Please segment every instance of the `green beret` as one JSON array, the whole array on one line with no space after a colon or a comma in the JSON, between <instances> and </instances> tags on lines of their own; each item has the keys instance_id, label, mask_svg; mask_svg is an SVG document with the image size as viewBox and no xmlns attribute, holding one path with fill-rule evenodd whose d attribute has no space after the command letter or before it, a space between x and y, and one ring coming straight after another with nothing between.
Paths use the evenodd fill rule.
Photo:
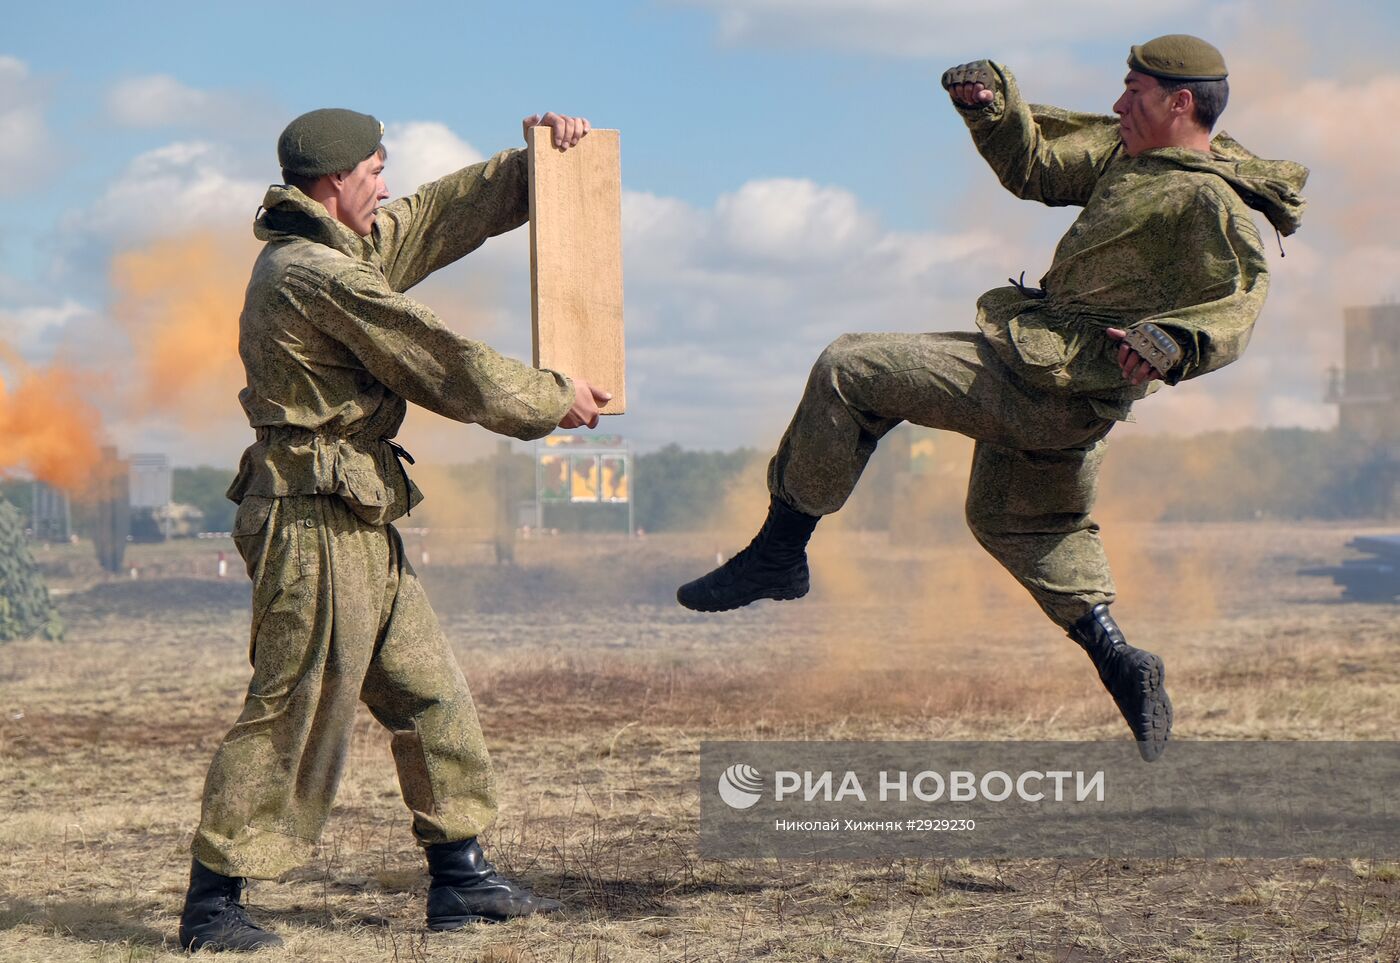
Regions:
<instances>
[{"instance_id":1,"label":"green beret","mask_svg":"<svg viewBox=\"0 0 1400 963\"><path fill-rule=\"evenodd\" d=\"M1162 79L1177 81L1206 81L1226 79L1228 72L1222 55L1216 47L1198 37L1182 34L1160 36L1144 44L1132 46L1127 62L1132 69Z\"/></svg>"},{"instance_id":2,"label":"green beret","mask_svg":"<svg viewBox=\"0 0 1400 963\"><path fill-rule=\"evenodd\" d=\"M281 167L288 172L307 177L317 177L352 169L378 149L383 135L383 124L372 116L345 109L325 108L306 113L293 120L280 135L278 143L278 157Z\"/></svg>"}]
</instances>

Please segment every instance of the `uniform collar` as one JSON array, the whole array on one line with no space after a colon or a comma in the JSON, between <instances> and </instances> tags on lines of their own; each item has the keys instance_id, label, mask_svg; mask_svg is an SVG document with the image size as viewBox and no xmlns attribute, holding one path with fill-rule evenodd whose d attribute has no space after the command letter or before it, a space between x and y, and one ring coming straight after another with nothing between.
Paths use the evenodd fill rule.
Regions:
<instances>
[{"instance_id":1,"label":"uniform collar","mask_svg":"<svg viewBox=\"0 0 1400 963\"><path fill-rule=\"evenodd\" d=\"M356 259L370 261L374 260L375 251L369 239L362 237L330 215L324 206L295 187L287 185L270 185L262 203L262 209L255 221L254 234L261 241L273 241L299 238L326 245Z\"/></svg>"},{"instance_id":2,"label":"uniform collar","mask_svg":"<svg viewBox=\"0 0 1400 963\"><path fill-rule=\"evenodd\" d=\"M1158 148L1142 152L1137 158L1162 160L1184 169L1212 173L1226 181L1248 206L1262 213L1282 235L1291 235L1299 227L1306 203L1301 193L1309 173L1306 167L1291 161L1264 159L1253 154L1223 131L1212 138L1210 154L1178 148Z\"/></svg>"}]
</instances>

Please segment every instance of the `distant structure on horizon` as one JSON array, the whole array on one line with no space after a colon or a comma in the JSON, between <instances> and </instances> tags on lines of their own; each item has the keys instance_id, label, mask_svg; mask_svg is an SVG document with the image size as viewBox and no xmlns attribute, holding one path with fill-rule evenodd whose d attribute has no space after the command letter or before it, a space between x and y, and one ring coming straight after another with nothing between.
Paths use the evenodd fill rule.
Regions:
<instances>
[{"instance_id":1,"label":"distant structure on horizon","mask_svg":"<svg viewBox=\"0 0 1400 963\"><path fill-rule=\"evenodd\" d=\"M164 454L152 453L135 453L128 456L128 486L130 513L130 535L133 541L150 542L164 541L172 534L171 527L170 506L173 499L173 476L168 457Z\"/></svg>"},{"instance_id":2,"label":"distant structure on horizon","mask_svg":"<svg viewBox=\"0 0 1400 963\"><path fill-rule=\"evenodd\" d=\"M68 542L73 534L72 510L68 494L61 489L37 480L31 484L31 499L30 522L33 539L54 543Z\"/></svg>"},{"instance_id":3,"label":"distant structure on horizon","mask_svg":"<svg viewBox=\"0 0 1400 963\"><path fill-rule=\"evenodd\" d=\"M1400 304L1351 307L1344 309L1344 367L1332 369L1326 401L1339 406L1339 431L1400 458L1400 379Z\"/></svg>"}]
</instances>

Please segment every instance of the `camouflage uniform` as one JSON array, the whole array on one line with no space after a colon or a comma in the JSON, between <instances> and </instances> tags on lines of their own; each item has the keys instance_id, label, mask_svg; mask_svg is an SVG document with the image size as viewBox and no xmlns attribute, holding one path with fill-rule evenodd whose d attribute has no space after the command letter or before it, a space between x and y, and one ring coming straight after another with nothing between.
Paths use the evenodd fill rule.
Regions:
<instances>
[{"instance_id":1,"label":"camouflage uniform","mask_svg":"<svg viewBox=\"0 0 1400 963\"><path fill-rule=\"evenodd\" d=\"M880 437L902 421L959 432L977 440L967 502L967 521L979 541L1026 587L1053 620L1066 627L1115 595L1113 582L1091 511L1106 435L1156 383L1135 387L1125 381L1105 329L1154 321L1185 348L1185 358L1167 379L1170 384L1223 367L1243 352L1267 291L1268 271L1262 245L1248 208L1259 210L1285 235L1297 228L1303 204L1298 194L1308 172L1296 163L1259 160L1223 133L1214 138L1210 156L1178 148L1149 149L1132 158L1123 151L1116 118L1024 104L1010 73L995 64L999 82L991 105L961 109L979 152L1015 195L1050 205L1082 205L1083 211L1060 242L1039 290L1003 286L978 300L978 334L849 334L832 343L815 364L803 398L769 468L770 492L809 516L833 513L845 502Z\"/></svg>"},{"instance_id":2,"label":"camouflage uniform","mask_svg":"<svg viewBox=\"0 0 1400 963\"><path fill-rule=\"evenodd\" d=\"M254 584L251 653L254 670L242 714L213 758L192 852L200 862L223 876L272 878L303 861L313 852L333 800L359 699L390 732L401 789L419 841L428 844L473 838L495 818L491 767L467 685L391 523L422 499L390 444L411 400L440 414L523 439L545 436L564 417L573 400L573 384L560 373L536 370L455 334L402 291L529 217L525 153L509 151L432 183L380 210L371 236L361 238L294 187L270 187L254 232L266 244L254 267L240 324L240 350L249 383L239 397L258 436L245 453L228 497L240 503L233 533Z\"/></svg>"}]
</instances>

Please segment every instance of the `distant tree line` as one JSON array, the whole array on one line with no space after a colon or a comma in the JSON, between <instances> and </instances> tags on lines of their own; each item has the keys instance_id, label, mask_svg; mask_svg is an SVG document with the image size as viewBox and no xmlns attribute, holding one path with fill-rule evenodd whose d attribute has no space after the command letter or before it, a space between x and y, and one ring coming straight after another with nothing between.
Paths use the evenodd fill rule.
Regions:
<instances>
[{"instance_id":1,"label":"distant tree line","mask_svg":"<svg viewBox=\"0 0 1400 963\"><path fill-rule=\"evenodd\" d=\"M1399 514L1400 466L1363 444L1332 431L1283 428L1211 432L1187 437L1155 435L1113 438L1102 472L1101 491L1115 495L1137 491L1152 502L1151 517L1169 521L1226 521L1264 518L1291 519L1379 518ZM674 444L635 457L631 486L635 524L651 532L698 530L713 523L731 487L741 482L761 489L768 452L750 448L721 451L685 450ZM889 442L881 446L844 513L846 524L874 530L889 527L896 476L907 467L899 461L908 447ZM196 506L204 513L204 531L229 531L235 508L223 495L234 476L232 470L205 466L173 469L173 500ZM491 457L469 463L414 472L425 490L424 524L432 524L434 490L445 478L460 492L494 492L496 465ZM551 505L546 524L568 530L617 530L617 519L605 511L615 506L588 506L581 510ZM531 503L535 494L534 456L517 452L510 455L507 470L511 496L517 503ZM30 504L28 481L0 480L0 493L27 517ZM74 518L81 528L83 508L75 503Z\"/></svg>"},{"instance_id":2,"label":"distant tree line","mask_svg":"<svg viewBox=\"0 0 1400 963\"><path fill-rule=\"evenodd\" d=\"M206 532L226 532L232 529L236 505L227 499L225 494L234 477L234 471L206 466L193 468L174 468L172 474L172 500L178 503L193 505L203 513L202 530Z\"/></svg>"}]
</instances>

